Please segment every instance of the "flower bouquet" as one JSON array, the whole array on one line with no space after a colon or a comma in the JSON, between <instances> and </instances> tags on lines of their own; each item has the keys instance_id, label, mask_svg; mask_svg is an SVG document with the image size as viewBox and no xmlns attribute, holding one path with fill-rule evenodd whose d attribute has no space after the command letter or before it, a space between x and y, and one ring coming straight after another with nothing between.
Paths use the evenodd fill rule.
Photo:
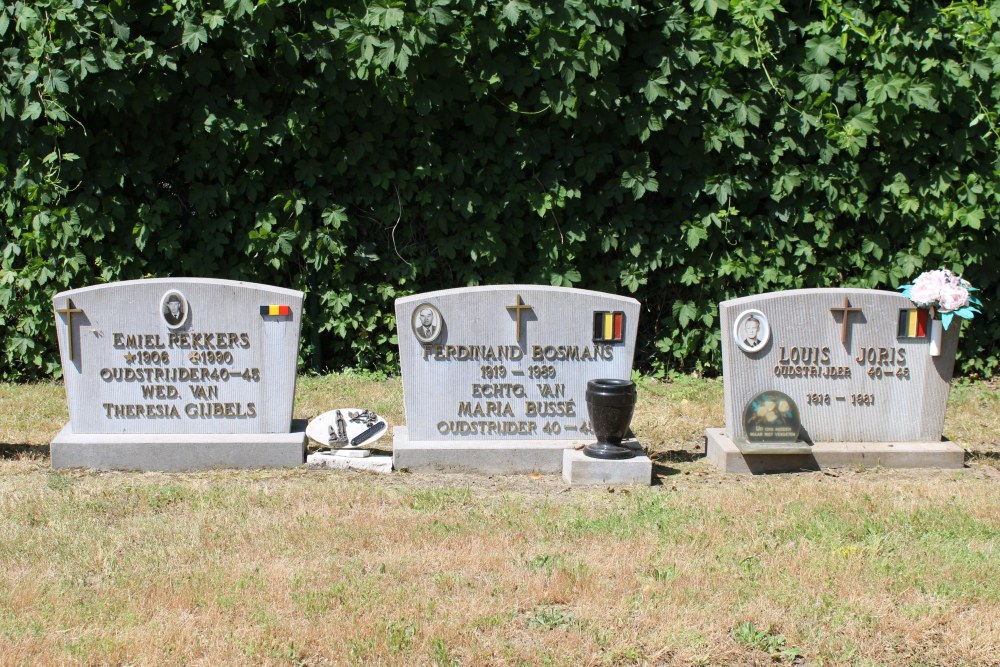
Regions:
<instances>
[{"instance_id":1,"label":"flower bouquet","mask_svg":"<svg viewBox=\"0 0 1000 667\"><path fill-rule=\"evenodd\" d=\"M943 326L946 331L955 316L968 320L972 319L982 305L979 299L970 295L978 290L967 281L947 269L927 271L920 274L912 284L905 285L899 288L905 296L909 298L919 307L929 307L933 319L935 310L940 313Z\"/></svg>"},{"instance_id":2,"label":"flower bouquet","mask_svg":"<svg viewBox=\"0 0 1000 667\"><path fill-rule=\"evenodd\" d=\"M981 301L971 294L977 290L966 280L946 269L927 271L919 275L913 283L900 287L901 292L919 307L929 309L931 325L930 355L937 356L941 353L942 329L946 330L956 316L970 321L976 313L980 313ZM940 313L940 320L936 318L936 313Z\"/></svg>"}]
</instances>

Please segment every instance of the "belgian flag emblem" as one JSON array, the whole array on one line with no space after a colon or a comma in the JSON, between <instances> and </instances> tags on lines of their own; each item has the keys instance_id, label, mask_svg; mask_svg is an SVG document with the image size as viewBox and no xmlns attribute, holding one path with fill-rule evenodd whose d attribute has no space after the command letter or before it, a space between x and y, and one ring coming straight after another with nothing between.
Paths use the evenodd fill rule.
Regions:
<instances>
[{"instance_id":1,"label":"belgian flag emblem","mask_svg":"<svg viewBox=\"0 0 1000 667\"><path fill-rule=\"evenodd\" d=\"M624 331L625 315L623 311L595 311L593 320L594 324L593 337L593 342L610 343L619 343L624 341Z\"/></svg>"},{"instance_id":2,"label":"belgian flag emblem","mask_svg":"<svg viewBox=\"0 0 1000 667\"><path fill-rule=\"evenodd\" d=\"M279 316L286 317L291 316L291 311L290 306L284 305L263 305L259 307L261 316Z\"/></svg>"},{"instance_id":3,"label":"belgian flag emblem","mask_svg":"<svg viewBox=\"0 0 1000 667\"><path fill-rule=\"evenodd\" d=\"M924 338L928 337L930 328L929 311L926 309L901 309L899 315L898 338Z\"/></svg>"}]
</instances>

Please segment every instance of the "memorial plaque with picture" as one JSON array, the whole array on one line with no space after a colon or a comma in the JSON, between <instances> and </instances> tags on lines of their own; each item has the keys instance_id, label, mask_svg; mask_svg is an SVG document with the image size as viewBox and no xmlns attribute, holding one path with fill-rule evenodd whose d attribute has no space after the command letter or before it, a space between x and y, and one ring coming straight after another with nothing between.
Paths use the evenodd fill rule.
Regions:
<instances>
[{"instance_id":1,"label":"memorial plaque with picture","mask_svg":"<svg viewBox=\"0 0 1000 667\"><path fill-rule=\"evenodd\" d=\"M798 441L801 425L797 405L788 395L777 391L766 391L760 393L748 402L743 417L743 424L746 441L753 443L794 443Z\"/></svg>"},{"instance_id":2,"label":"memorial plaque with picture","mask_svg":"<svg viewBox=\"0 0 1000 667\"><path fill-rule=\"evenodd\" d=\"M129 281L70 290L56 295L53 300L71 421L53 443L53 466L84 465L154 469L190 469L209 466L270 465L279 460L298 465L302 455L287 443L304 443L304 434L291 432L302 293L264 285L212 279L177 278ZM293 451L289 458L274 453ZM146 443L145 452L133 449ZM203 450L192 456L192 446Z\"/></svg>"}]
</instances>

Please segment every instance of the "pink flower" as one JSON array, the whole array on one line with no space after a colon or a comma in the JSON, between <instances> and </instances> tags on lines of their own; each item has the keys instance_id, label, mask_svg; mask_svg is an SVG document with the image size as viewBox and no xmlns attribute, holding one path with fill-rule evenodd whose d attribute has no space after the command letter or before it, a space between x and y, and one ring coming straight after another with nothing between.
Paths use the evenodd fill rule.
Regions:
<instances>
[{"instance_id":1,"label":"pink flower","mask_svg":"<svg viewBox=\"0 0 1000 667\"><path fill-rule=\"evenodd\" d=\"M942 291L949 282L950 272L942 270L935 270L922 273L915 281L910 292L910 299L919 305L926 305L933 304L941 298Z\"/></svg>"},{"instance_id":2,"label":"pink flower","mask_svg":"<svg viewBox=\"0 0 1000 667\"><path fill-rule=\"evenodd\" d=\"M940 309L944 312L953 311L968 305L968 300L969 294L967 289L959 284L954 284L948 283L942 290L940 296Z\"/></svg>"}]
</instances>

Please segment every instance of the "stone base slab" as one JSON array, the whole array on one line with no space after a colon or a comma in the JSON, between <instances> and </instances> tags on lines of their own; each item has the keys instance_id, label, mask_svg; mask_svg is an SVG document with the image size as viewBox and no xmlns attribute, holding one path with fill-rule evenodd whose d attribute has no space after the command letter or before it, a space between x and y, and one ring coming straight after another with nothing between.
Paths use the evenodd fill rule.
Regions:
<instances>
[{"instance_id":1,"label":"stone base slab","mask_svg":"<svg viewBox=\"0 0 1000 667\"><path fill-rule=\"evenodd\" d=\"M557 474L562 471L564 450L588 441L546 440L512 440L494 441L490 440L448 441L410 441L406 426L395 426L393 430L393 462L396 470L402 469L457 473L502 474L522 474L535 473Z\"/></svg>"},{"instance_id":2,"label":"stone base slab","mask_svg":"<svg viewBox=\"0 0 1000 667\"><path fill-rule=\"evenodd\" d=\"M68 423L51 443L51 468L56 469L82 467L100 470L129 470L175 472L185 472L211 469L293 467L302 465L305 461L306 441L304 420L295 420L290 433L248 434L75 434Z\"/></svg>"},{"instance_id":3,"label":"stone base slab","mask_svg":"<svg viewBox=\"0 0 1000 667\"><path fill-rule=\"evenodd\" d=\"M810 445L806 442L782 443L742 443L738 441L733 441L737 447L745 456L762 455L806 455L810 454L812 450Z\"/></svg>"},{"instance_id":4,"label":"stone base slab","mask_svg":"<svg viewBox=\"0 0 1000 667\"><path fill-rule=\"evenodd\" d=\"M813 443L808 454L803 455L787 454L744 455L733 441L725 434L724 429L706 429L706 456L722 472L745 474L819 470L826 468L854 467L869 468L880 466L886 468L929 468L956 469L964 467L965 451L959 446L950 442L839 442Z\"/></svg>"},{"instance_id":5,"label":"stone base slab","mask_svg":"<svg viewBox=\"0 0 1000 667\"><path fill-rule=\"evenodd\" d=\"M333 449L317 452L315 453L331 456L335 456L343 458L363 458L371 456L371 450L365 449L359 449L344 448L340 449Z\"/></svg>"},{"instance_id":6,"label":"stone base slab","mask_svg":"<svg viewBox=\"0 0 1000 667\"><path fill-rule=\"evenodd\" d=\"M307 466L310 470L319 469L344 469L361 470L382 473L391 473L393 468L393 457L386 455L375 455L364 457L353 456L340 453L317 452L307 455Z\"/></svg>"},{"instance_id":7,"label":"stone base slab","mask_svg":"<svg viewBox=\"0 0 1000 667\"><path fill-rule=\"evenodd\" d=\"M562 475L565 482L572 486L585 485L651 485L652 463L637 440L631 439L622 443L637 451L636 455L631 459L609 460L588 457L582 450L568 449L563 451Z\"/></svg>"}]
</instances>

